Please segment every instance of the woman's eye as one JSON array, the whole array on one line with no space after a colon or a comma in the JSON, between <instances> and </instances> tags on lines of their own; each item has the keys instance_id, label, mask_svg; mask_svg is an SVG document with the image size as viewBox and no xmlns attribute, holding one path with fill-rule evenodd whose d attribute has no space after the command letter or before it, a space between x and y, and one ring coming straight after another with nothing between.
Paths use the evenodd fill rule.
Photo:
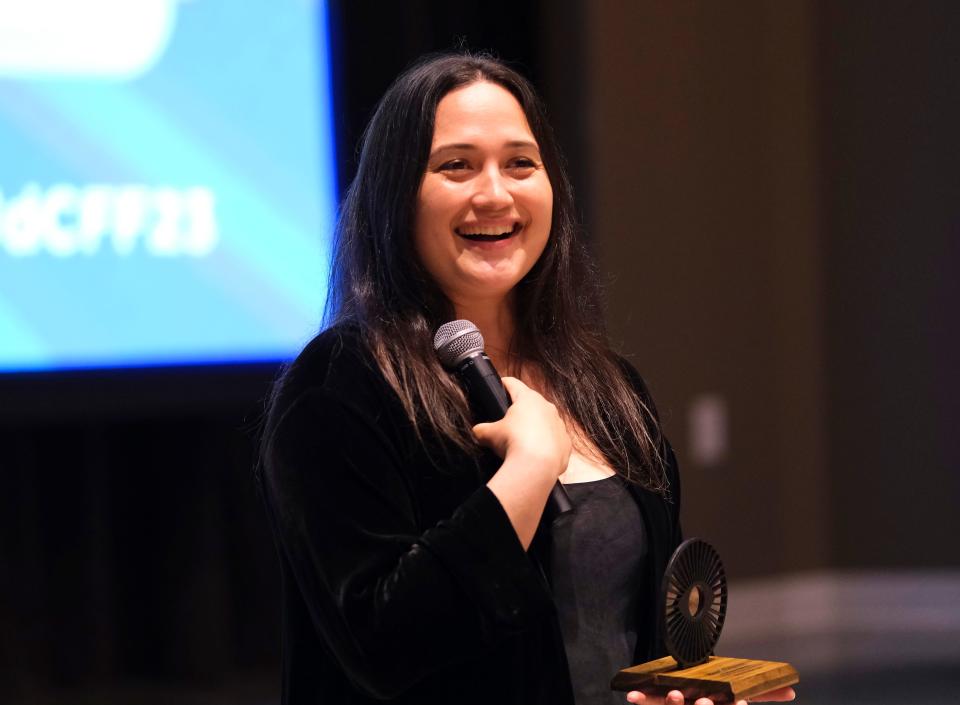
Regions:
<instances>
[{"instance_id":1,"label":"woman's eye","mask_svg":"<svg viewBox=\"0 0 960 705\"><path fill-rule=\"evenodd\" d=\"M510 168L522 170L531 169L536 168L537 164L531 159L523 157L515 159L510 162Z\"/></svg>"},{"instance_id":2,"label":"woman's eye","mask_svg":"<svg viewBox=\"0 0 960 705\"><path fill-rule=\"evenodd\" d=\"M440 171L456 171L465 170L468 166L467 161L460 159L453 160L443 163L439 168Z\"/></svg>"}]
</instances>

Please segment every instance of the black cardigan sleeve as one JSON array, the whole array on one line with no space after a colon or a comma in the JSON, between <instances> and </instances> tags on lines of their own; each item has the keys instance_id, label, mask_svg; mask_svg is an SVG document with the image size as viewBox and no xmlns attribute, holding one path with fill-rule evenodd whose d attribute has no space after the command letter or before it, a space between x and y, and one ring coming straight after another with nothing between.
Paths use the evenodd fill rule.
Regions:
<instances>
[{"instance_id":1,"label":"black cardigan sleeve","mask_svg":"<svg viewBox=\"0 0 960 705\"><path fill-rule=\"evenodd\" d=\"M323 386L306 389L287 407L270 434L266 448L263 490L281 551L289 563L318 635L354 685L375 698L391 698L437 669L471 657L554 609L541 577L525 553L501 505L486 486L480 486L449 517L424 531L417 526L416 498L402 467L403 457L373 415Z\"/></svg>"}]
</instances>

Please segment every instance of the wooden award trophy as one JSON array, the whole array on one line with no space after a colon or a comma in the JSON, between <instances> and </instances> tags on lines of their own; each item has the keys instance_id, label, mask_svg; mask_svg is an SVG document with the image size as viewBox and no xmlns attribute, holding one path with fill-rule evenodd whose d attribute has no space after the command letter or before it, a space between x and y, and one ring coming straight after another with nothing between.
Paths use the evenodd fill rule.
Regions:
<instances>
[{"instance_id":1,"label":"wooden award trophy","mask_svg":"<svg viewBox=\"0 0 960 705\"><path fill-rule=\"evenodd\" d=\"M725 572L717 551L703 539L693 538L682 543L675 551L668 564L664 575L659 608L661 623L669 656L619 671L611 683L611 688L620 691L640 691L648 695L664 696L671 690L681 690L687 703L704 696L710 698L717 704L730 703L799 682L798 672L788 663L713 656L712 651L719 638L726 614L727 588Z\"/></svg>"}]
</instances>

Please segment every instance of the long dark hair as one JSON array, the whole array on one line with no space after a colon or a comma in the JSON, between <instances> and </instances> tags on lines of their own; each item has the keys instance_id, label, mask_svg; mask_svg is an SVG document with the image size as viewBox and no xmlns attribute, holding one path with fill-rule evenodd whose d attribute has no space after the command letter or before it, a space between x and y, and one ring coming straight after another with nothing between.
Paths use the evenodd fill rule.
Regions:
<instances>
[{"instance_id":1,"label":"long dark hair","mask_svg":"<svg viewBox=\"0 0 960 705\"><path fill-rule=\"evenodd\" d=\"M610 351L603 323L598 276L575 218L572 189L542 104L528 80L492 56L458 53L425 57L398 77L382 98L363 135L357 174L346 194L338 221L325 325L351 322L360 328L365 344L420 435L428 430L468 451L476 450L466 401L459 387L441 367L431 346L436 327L455 317L453 306L422 266L414 250L413 229L415 202L431 149L437 105L448 92L476 81L490 81L508 90L521 105L539 148L554 194L552 226L546 248L533 268L516 287L516 329L510 352L539 371L557 405L580 424L614 469L628 480L658 491L665 491L661 436L651 401L637 395L622 361Z\"/></svg>"}]
</instances>

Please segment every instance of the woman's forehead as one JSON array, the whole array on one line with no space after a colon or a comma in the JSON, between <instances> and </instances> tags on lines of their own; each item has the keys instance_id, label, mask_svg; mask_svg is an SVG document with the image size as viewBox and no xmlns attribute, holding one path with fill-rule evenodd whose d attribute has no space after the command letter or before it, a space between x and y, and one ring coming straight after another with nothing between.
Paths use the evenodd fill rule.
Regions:
<instances>
[{"instance_id":1,"label":"woman's forehead","mask_svg":"<svg viewBox=\"0 0 960 705\"><path fill-rule=\"evenodd\" d=\"M437 107L433 140L434 146L444 143L469 143L486 142L492 139L511 142L536 142L521 105L509 91L495 83L478 81L450 92L443 97Z\"/></svg>"}]
</instances>

